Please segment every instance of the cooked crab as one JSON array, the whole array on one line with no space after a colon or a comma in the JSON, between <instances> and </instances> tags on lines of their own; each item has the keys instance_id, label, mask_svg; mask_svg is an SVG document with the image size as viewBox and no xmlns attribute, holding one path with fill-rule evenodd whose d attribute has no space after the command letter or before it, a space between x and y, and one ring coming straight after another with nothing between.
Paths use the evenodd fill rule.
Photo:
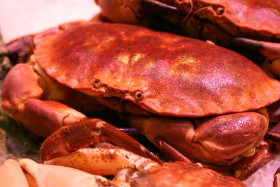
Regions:
<instances>
[{"instance_id":1,"label":"cooked crab","mask_svg":"<svg viewBox=\"0 0 280 187\"><path fill-rule=\"evenodd\" d=\"M259 52L268 60L264 62L264 66L270 70L278 76L280 76L279 72L280 44L276 43L280 41L280 18L279 14L280 8L279 0L252 0L248 1L238 0L234 0L230 1L226 0L151 0L94 0L101 8L101 14L111 21L133 24L144 25L150 25L151 20L156 19L159 15L182 30L188 36L212 41L217 44L227 46L231 44L238 45L237 50L240 51L240 46L245 47L246 54L251 56L251 53L248 54L248 49ZM254 53L254 58L258 63L262 59L256 58ZM161 29L167 27L162 24ZM157 25L159 21L154 21Z\"/></svg>"},{"instance_id":2,"label":"cooked crab","mask_svg":"<svg viewBox=\"0 0 280 187\"><path fill-rule=\"evenodd\" d=\"M175 153L179 152L193 159L208 163L225 164L230 164L242 158L254 155L256 147L263 138L268 128L268 119L264 107L278 100L280 96L280 83L276 80L271 78L253 63L244 57L231 51L209 43L167 33L158 32L135 26L121 24L84 22L63 28L54 28L34 36L34 53L27 63L18 64L10 71L3 83L3 95L2 106L13 118L22 122L27 129L38 135L47 136L62 126L76 124L81 128L89 128L95 136L104 139L106 135L113 142L144 156L156 159L153 155L128 136L102 120L93 119L88 115L106 109L118 111L121 117L127 117L131 127L140 127L144 135L157 146L169 153ZM86 138L82 134L75 135L82 139ZM75 143L80 144L79 140L74 139ZM64 148L58 151L66 152Z\"/></svg>"}]
</instances>

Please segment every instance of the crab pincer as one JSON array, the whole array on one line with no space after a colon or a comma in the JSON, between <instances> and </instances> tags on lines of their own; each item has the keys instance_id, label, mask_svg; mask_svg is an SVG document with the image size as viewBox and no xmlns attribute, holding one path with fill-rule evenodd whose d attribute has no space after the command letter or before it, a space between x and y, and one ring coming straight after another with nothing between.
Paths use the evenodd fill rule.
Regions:
<instances>
[{"instance_id":1,"label":"crab pincer","mask_svg":"<svg viewBox=\"0 0 280 187\"><path fill-rule=\"evenodd\" d=\"M40 149L41 160L44 161L69 154L81 148L88 146L93 145L100 142L109 142L124 148L142 156L150 159L160 163L159 159L154 154L150 152L142 145L134 139L119 130L115 127L104 121L99 119L85 119L78 122L78 123L62 127L56 131L45 140Z\"/></svg>"}]
</instances>

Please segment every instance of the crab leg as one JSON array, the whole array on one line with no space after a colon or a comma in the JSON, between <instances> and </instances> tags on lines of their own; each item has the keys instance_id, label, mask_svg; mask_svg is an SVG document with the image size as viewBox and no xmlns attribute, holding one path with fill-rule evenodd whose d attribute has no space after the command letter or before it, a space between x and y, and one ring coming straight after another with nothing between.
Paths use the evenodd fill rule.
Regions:
<instances>
[{"instance_id":1,"label":"crab leg","mask_svg":"<svg viewBox=\"0 0 280 187\"><path fill-rule=\"evenodd\" d=\"M9 58L13 64L15 64L23 62L32 54L34 48L32 40L33 40L33 35L27 35L9 42L6 46L8 53Z\"/></svg>"},{"instance_id":2,"label":"crab leg","mask_svg":"<svg viewBox=\"0 0 280 187\"><path fill-rule=\"evenodd\" d=\"M29 64L18 64L9 72L5 79L3 83L2 94L3 94L2 101L2 107L9 112L9 113L14 119L22 122L27 129L36 134L40 136L48 136L57 129L64 125L78 121L86 117L85 115L61 103L55 101L45 100L39 100L43 97L44 93L43 88L39 85L38 80L38 75L34 73L33 66Z\"/></svg>"},{"instance_id":3,"label":"crab leg","mask_svg":"<svg viewBox=\"0 0 280 187\"><path fill-rule=\"evenodd\" d=\"M258 41L250 39L244 38L236 38L232 40L233 44L244 47L251 50L256 51L257 51L263 55L266 59L264 66L266 68L274 74L278 76L280 76L280 45L279 43L275 43L262 41Z\"/></svg>"},{"instance_id":4,"label":"crab leg","mask_svg":"<svg viewBox=\"0 0 280 187\"><path fill-rule=\"evenodd\" d=\"M280 110L280 101L278 101L268 106L267 109L269 113L269 118L270 122L274 122L276 124L271 128L270 128L266 134L266 137L271 139L277 142L280 142Z\"/></svg>"},{"instance_id":5,"label":"crab leg","mask_svg":"<svg viewBox=\"0 0 280 187\"><path fill-rule=\"evenodd\" d=\"M277 123L276 125L267 132L266 136L271 139L277 141L275 142L280 142L280 123Z\"/></svg>"},{"instance_id":6,"label":"crab leg","mask_svg":"<svg viewBox=\"0 0 280 187\"><path fill-rule=\"evenodd\" d=\"M159 12L159 13L172 14L177 14L181 12L174 6L172 6L162 2L153 0L142 0L138 2L143 6L143 9L152 11L156 11L155 10Z\"/></svg>"},{"instance_id":7,"label":"crab leg","mask_svg":"<svg viewBox=\"0 0 280 187\"><path fill-rule=\"evenodd\" d=\"M267 108L269 115L269 121L272 122L279 122L280 120L280 101L277 101L273 103L267 107Z\"/></svg>"},{"instance_id":8,"label":"crab leg","mask_svg":"<svg viewBox=\"0 0 280 187\"><path fill-rule=\"evenodd\" d=\"M156 138L155 140L157 143L160 149L161 150L165 153L173 160L179 161L183 161L188 163L192 163L192 161L191 161L181 153L173 147L168 144L168 143L163 141Z\"/></svg>"}]
</instances>

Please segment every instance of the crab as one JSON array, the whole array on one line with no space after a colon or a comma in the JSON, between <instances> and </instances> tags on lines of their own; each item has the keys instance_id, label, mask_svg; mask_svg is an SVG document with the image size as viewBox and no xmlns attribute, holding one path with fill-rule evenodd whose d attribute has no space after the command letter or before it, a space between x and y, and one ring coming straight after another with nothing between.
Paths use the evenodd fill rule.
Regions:
<instances>
[{"instance_id":1,"label":"crab","mask_svg":"<svg viewBox=\"0 0 280 187\"><path fill-rule=\"evenodd\" d=\"M88 162L84 162L85 164L90 164L91 169L89 173L81 168L81 162L79 162L81 170L75 168L62 165L58 165L52 160L47 163L39 164L32 160L28 159L21 159L18 163L14 160L7 160L4 164L0 165L0 174L1 184L7 187L18 186L27 187L28 185L35 186L57 186L58 184L62 187L79 186L114 186L119 187L140 186L160 186L164 187L173 186L176 182L176 186L187 186L191 185L196 187L213 185L222 186L242 187L246 185L234 178L222 175L212 170L200 167L200 166L186 162L176 162L159 164L149 159L137 155L119 148L96 148L94 149L81 149L80 152L89 152L94 153L94 158L90 158L86 157ZM112 180L108 179L104 176L99 175L100 172L98 166L102 164L102 173L107 172L111 173L114 177ZM110 168L115 168L117 158L122 159L121 164L117 169L112 172Z\"/></svg>"},{"instance_id":2,"label":"crab","mask_svg":"<svg viewBox=\"0 0 280 187\"><path fill-rule=\"evenodd\" d=\"M101 12L102 16L111 21L147 26L154 22L150 20L157 19L159 15L169 22L178 27L179 30L184 30L183 34L188 36L205 40L209 40L217 44L234 49L251 58L258 63L263 63L264 68L276 75L280 76L279 60L280 56L280 44L276 43L280 41L280 18L279 14L280 8L279 0L272 0L268 1L264 0L259 1L253 0L248 1L238 0L230 1L226 0L148 0L94 0L101 8ZM174 32L174 25L171 30L165 23L160 29L166 28ZM154 21L157 24L163 21ZM256 56L256 50L260 55ZM253 51L248 53L248 49ZM243 50L239 49L246 48Z\"/></svg>"},{"instance_id":3,"label":"crab","mask_svg":"<svg viewBox=\"0 0 280 187\"><path fill-rule=\"evenodd\" d=\"M27 63L20 63L13 67L4 80L2 90L2 107L16 120L21 121L29 131L40 136L48 136L60 128L61 135L50 138L45 153L44 160L49 160L76 150L82 144L89 144L93 141L102 140L110 141L119 146L132 151L142 156L158 161L156 157L135 140L103 120L95 118L95 114L104 113L109 114L116 110L117 116L125 120L129 126L138 129L153 143L167 153L174 159L180 159L187 155L190 159L206 163L222 165L229 165L245 157L250 157L254 155L256 150L267 131L269 121L265 107L279 100L280 96L280 85L279 81L270 77L260 68L245 57L227 49L205 42L168 33L153 31L142 27L113 23L80 22L82 23L53 28L33 36L34 51ZM65 143L55 144L56 138ZM62 145L56 149L52 149L52 145Z\"/></svg>"}]
</instances>

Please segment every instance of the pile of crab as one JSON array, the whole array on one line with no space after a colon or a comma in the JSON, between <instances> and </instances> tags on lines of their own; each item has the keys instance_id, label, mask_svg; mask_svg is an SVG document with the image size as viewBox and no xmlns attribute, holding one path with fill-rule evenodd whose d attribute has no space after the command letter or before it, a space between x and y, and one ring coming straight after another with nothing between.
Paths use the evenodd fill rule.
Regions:
<instances>
[{"instance_id":1,"label":"pile of crab","mask_svg":"<svg viewBox=\"0 0 280 187\"><path fill-rule=\"evenodd\" d=\"M279 150L280 116L279 112L280 86L280 46L276 42L280 42L280 3L276 0L266 1L216 0L212 1L200 0L99 0L95 2L101 7L101 15L93 20L69 23L29 36L15 40L7 44L8 52L12 58L14 66L5 78L2 89L2 108L15 120L20 121L25 128L34 135L46 138L40 147L41 165L29 159L23 159L18 162L11 160L6 161L0 168L0 179L8 186L137 186L246 186L239 180L244 180L269 161ZM274 185L279 185L280 178L276 173Z\"/></svg>"}]
</instances>

